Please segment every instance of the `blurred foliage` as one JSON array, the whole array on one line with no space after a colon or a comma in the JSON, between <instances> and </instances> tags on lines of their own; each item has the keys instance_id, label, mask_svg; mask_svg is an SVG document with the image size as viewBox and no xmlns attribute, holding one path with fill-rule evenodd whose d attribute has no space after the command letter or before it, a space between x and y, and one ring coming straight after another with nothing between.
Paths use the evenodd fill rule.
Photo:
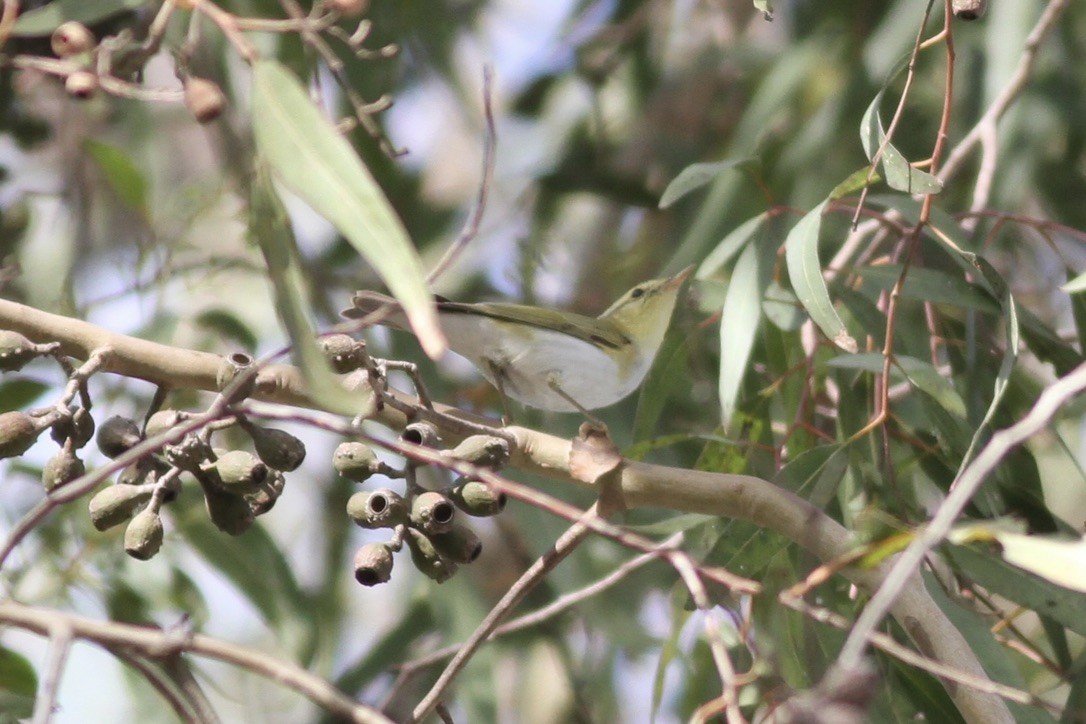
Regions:
<instances>
[{"instance_id":1,"label":"blurred foliage","mask_svg":"<svg viewBox=\"0 0 1086 724\"><path fill-rule=\"evenodd\" d=\"M1071 2L1041 45L1027 85L999 124L994 172L978 166L976 151L935 196L932 223L911 246L906 232L921 212L910 191L933 183L927 166L943 117L947 60L943 42L920 51L910 84L905 71L926 3L777 2L767 22L764 3L570 2L545 10L528 0L433 2L373 0L366 50L399 46L392 57L354 57L339 39L330 40L351 88L365 101L392 98L393 109L372 116L384 136L355 129L349 137L429 268L455 238L478 190L483 125L479 90L484 62L496 69L497 167L481 232L437 287L457 299L516 298L597 313L631 283L697 262L697 280L641 393L600 414L629 455L675 466L761 476L809 500L873 543L925 522L963 464L1000 429L1021 418L1051 382L1083 362L1086 296L1059 290L1086 267L1086 69L1086 7ZM212 23L179 10L164 35L165 53L136 75L146 86L176 88L174 62L215 79L231 101L221 121L199 128L179 103L147 103L103 95L76 102L54 76L11 68L13 55L50 53L41 37L11 37L0 69L0 287L2 296L148 339L215 352L270 353L286 345L261 254L246 236L252 162L251 73ZM213 530L195 493L173 506L163 555L145 564L122 558L119 531L95 532L79 502L48 518L4 567L6 585L19 600L104 614L115 620L169 624L185 613L198 628L289 657L370 703L390 695L397 665L466 636L519 573L550 546L566 524L517 504L481 531L485 557L442 586L412 575L401 555L392 586L365 590L350 581L349 556L366 538L342 513L354 486L334 478L326 436L306 430L310 455L274 511L237 539ZM485 649L465 674L452 710L463 720L603 721L687 718L721 690L710 655L670 568L654 563L557 619ZM990 545L949 549L928 584L995 679L1032 692L1069 722L1086 712L1081 596L1006 564ZM750 717L819 681L840 648L843 633L779 605L774 596L820 565L791 541L749 523L655 510L629 512L624 522L657 536L681 530L697 558L763 582L767 591L750 602L721 595L731 656L748 678L739 699ZM1067 405L1047 432L1007 457L966 512L976 521L1016 518L1033 533L1081 533L1086 507L1081 400ZM1023 57L1023 43L1046 4L993 1L984 19L952 24L955 56L945 158L997 97ZM289 301L326 329L354 289L380 286L351 243L294 197L287 197L307 287L293 289ZM936 678L881 654L872 720L954 721L958 714ZM433 364L410 336L374 333L369 344L384 357L416 361L435 398L484 412L501 410L496 393L454 360ZM309 706L265 682L236 683L208 666L227 712L264 722L315 717ZM551 575L528 603L540 607L607 574L627 558L615 545L594 539ZM309 81L317 73L326 108L350 118L352 106L314 50L294 36L251 33L260 50ZM160 4L130 2L57 4L55 10L84 13L99 37L129 26L141 39ZM8 464L0 495L7 529L40 498L35 481L49 452ZM14 650L0 648L0 704L25 717L41 670ZM95 377L90 384L96 414L145 414L153 391L144 384ZM0 412L36 403L63 382L43 365L4 376ZM888 295L907 266L894 322L889 419L861 436L877 408ZM853 619L860 606L846 581L834 576L810 597L819 605ZM431 667L396 688L386 709L404 717L437 674ZM517 409L517 423L571 436L579 419ZM242 16L280 18L283 7L272 0L222 0L219 7ZM889 155L869 178L866 167L906 94ZM131 708L169 718L137 676ZM534 479L545 492L587 507L585 492ZM532 705L511 692L528 685L552 693ZM1019 720L1053 721L1048 709L1018 707ZM986 204L971 211L979 175L990 186ZM942 7L935 4L923 38L942 28ZM859 241L850 225L866 181ZM197 405L197 395L177 390L171 405ZM854 354L824 333L856 341Z\"/></svg>"}]
</instances>

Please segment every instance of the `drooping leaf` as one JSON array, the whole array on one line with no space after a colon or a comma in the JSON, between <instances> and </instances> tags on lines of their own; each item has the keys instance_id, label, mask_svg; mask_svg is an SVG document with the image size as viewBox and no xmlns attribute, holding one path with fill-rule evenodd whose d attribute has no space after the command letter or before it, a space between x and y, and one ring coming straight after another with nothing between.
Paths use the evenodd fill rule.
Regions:
<instances>
[{"instance_id":1,"label":"drooping leaf","mask_svg":"<svg viewBox=\"0 0 1086 724\"><path fill-rule=\"evenodd\" d=\"M709 253L698 267L695 273L695 279L705 279L713 275L729 262L758 231L768 218L766 214L760 214L745 222L726 235L716 247Z\"/></svg>"},{"instance_id":2,"label":"drooping leaf","mask_svg":"<svg viewBox=\"0 0 1086 724\"><path fill-rule=\"evenodd\" d=\"M837 346L849 352L855 352L859 349L856 341L848 332L833 305L820 264L818 246L822 214L827 204L827 199L811 210L792 228L786 239L786 262L792 287L801 303L824 334Z\"/></svg>"},{"instance_id":3,"label":"drooping leaf","mask_svg":"<svg viewBox=\"0 0 1086 724\"><path fill-rule=\"evenodd\" d=\"M368 416L375 404L372 390L347 390L334 374L315 340L315 332L306 315L305 281L299 261L296 243L284 209L266 172L259 167L251 187L250 230L264 254L274 294L276 310L291 339L293 356L305 379L310 396L328 409L342 414Z\"/></svg>"},{"instance_id":4,"label":"drooping leaf","mask_svg":"<svg viewBox=\"0 0 1086 724\"><path fill-rule=\"evenodd\" d=\"M75 21L88 25L92 25L111 16L126 10L135 10L147 4L145 0L97 0L90 2L83 0L55 0L48 4L23 13L18 17L11 31L11 36L26 37L47 36L53 32L58 26L67 21Z\"/></svg>"},{"instance_id":5,"label":"drooping leaf","mask_svg":"<svg viewBox=\"0 0 1086 724\"><path fill-rule=\"evenodd\" d=\"M90 158L95 162L109 186L121 201L132 209L144 215L148 214L148 191L147 182L142 172L125 151L113 145L89 139L84 142L84 148Z\"/></svg>"},{"instance_id":6,"label":"drooping leaf","mask_svg":"<svg viewBox=\"0 0 1086 724\"><path fill-rule=\"evenodd\" d=\"M200 313L193 321L195 325L211 330L229 340L236 342L241 348L250 353L255 351L258 343L256 335L231 309L221 307L208 309Z\"/></svg>"},{"instance_id":7,"label":"drooping leaf","mask_svg":"<svg viewBox=\"0 0 1086 724\"><path fill-rule=\"evenodd\" d=\"M34 668L26 657L4 646L0 646L0 713L0 720L7 721L6 717L10 716L12 721L33 716L35 696L38 686L38 679Z\"/></svg>"},{"instance_id":8,"label":"drooping leaf","mask_svg":"<svg viewBox=\"0 0 1086 724\"><path fill-rule=\"evenodd\" d=\"M446 341L438 323L431 293L427 289L421 261L404 227L371 174L348 143L314 104L297 78L274 60L261 60L253 65L253 127L258 150L267 160L277 179L335 226L376 271L403 307L424 351L432 358L440 356L446 348Z\"/></svg>"},{"instance_id":9,"label":"drooping leaf","mask_svg":"<svg viewBox=\"0 0 1086 724\"><path fill-rule=\"evenodd\" d=\"M737 262L729 283L721 316L720 337L720 370L718 380L718 392L721 408L721 425L727 430L735 411L742 382L745 376L761 319L761 304L764 285L768 280L767 269L763 268L763 254L757 244L750 244L745 248Z\"/></svg>"},{"instance_id":10,"label":"drooping leaf","mask_svg":"<svg viewBox=\"0 0 1086 724\"><path fill-rule=\"evenodd\" d=\"M667 208L686 195L710 183L723 173L730 170L756 163L753 158L740 158L714 162L695 163L683 169L666 187L659 201L659 209Z\"/></svg>"},{"instance_id":11,"label":"drooping leaf","mask_svg":"<svg viewBox=\"0 0 1086 724\"><path fill-rule=\"evenodd\" d=\"M898 149L890 142L883 143L886 138L880 117L879 106L883 97L883 92L879 92L870 104L861 121L860 132L862 144L869 160L873 160L881 146L882 152L879 162L888 185L892 188L910 194L923 194L938 193L942 188L942 184L936 177L913 167Z\"/></svg>"}]
</instances>

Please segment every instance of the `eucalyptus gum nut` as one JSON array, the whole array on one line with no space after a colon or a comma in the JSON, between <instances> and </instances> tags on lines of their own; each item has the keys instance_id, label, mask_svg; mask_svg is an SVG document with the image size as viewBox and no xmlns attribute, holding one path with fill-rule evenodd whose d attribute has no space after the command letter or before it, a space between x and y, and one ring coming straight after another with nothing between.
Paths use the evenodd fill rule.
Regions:
<instances>
[{"instance_id":1,"label":"eucalyptus gum nut","mask_svg":"<svg viewBox=\"0 0 1086 724\"><path fill-rule=\"evenodd\" d=\"M473 464L480 467L495 469L502 467L508 460L510 453L508 441L498 437L486 435L470 435L448 453L459 460Z\"/></svg>"},{"instance_id":2,"label":"eucalyptus gum nut","mask_svg":"<svg viewBox=\"0 0 1086 724\"><path fill-rule=\"evenodd\" d=\"M221 359L216 374L216 386L220 392L224 391L239 375L246 374L247 376L229 396L230 402L238 402L248 397L256 387L256 375L249 372L249 370L255 362L253 357L245 353L237 352Z\"/></svg>"},{"instance_id":3,"label":"eucalyptus gum nut","mask_svg":"<svg viewBox=\"0 0 1086 724\"><path fill-rule=\"evenodd\" d=\"M430 535L447 532L452 528L455 515L455 507L451 501L439 492L427 491L415 497L412 503L410 521L413 526Z\"/></svg>"},{"instance_id":4,"label":"eucalyptus gum nut","mask_svg":"<svg viewBox=\"0 0 1086 724\"><path fill-rule=\"evenodd\" d=\"M184 103L192 115L199 123L204 124L211 122L219 118L226 104L226 97L218 84L206 79L192 76L187 79L184 84Z\"/></svg>"},{"instance_id":5,"label":"eucalyptus gum nut","mask_svg":"<svg viewBox=\"0 0 1086 724\"><path fill-rule=\"evenodd\" d=\"M118 457L141 441L142 437L138 425L131 419L121 416L112 416L99 426L96 435L96 444L102 454L112 459Z\"/></svg>"},{"instance_id":6,"label":"eucalyptus gum nut","mask_svg":"<svg viewBox=\"0 0 1086 724\"><path fill-rule=\"evenodd\" d=\"M353 560L354 574L356 581L360 584L367 587L385 583L390 580L394 562L392 552L389 546L384 543L369 543L362 546L356 553Z\"/></svg>"},{"instance_id":7,"label":"eucalyptus gum nut","mask_svg":"<svg viewBox=\"0 0 1086 724\"><path fill-rule=\"evenodd\" d=\"M432 424L428 422L415 422L406 426L400 435L400 439L405 442L425 447L435 448L440 445L441 440L436 427Z\"/></svg>"},{"instance_id":8,"label":"eucalyptus gum nut","mask_svg":"<svg viewBox=\"0 0 1086 724\"><path fill-rule=\"evenodd\" d=\"M262 461L272 468L287 472L295 471L305 459L306 451L304 444L295 436L282 430L271 428L263 428L252 425L248 425L244 428L251 438L256 452Z\"/></svg>"},{"instance_id":9,"label":"eucalyptus gum nut","mask_svg":"<svg viewBox=\"0 0 1086 724\"><path fill-rule=\"evenodd\" d=\"M222 531L230 535L235 536L242 534L252 526L255 516L248 502L242 497L218 490L210 486L204 486L205 505L210 519L214 525Z\"/></svg>"},{"instance_id":10,"label":"eucalyptus gum nut","mask_svg":"<svg viewBox=\"0 0 1086 724\"><path fill-rule=\"evenodd\" d=\"M455 574L457 567L455 563L441 556L428 536L413 528L407 528L405 540L411 553L412 562L419 571L439 583L443 583Z\"/></svg>"},{"instance_id":11,"label":"eucalyptus gum nut","mask_svg":"<svg viewBox=\"0 0 1086 724\"><path fill-rule=\"evenodd\" d=\"M260 516L272 509L285 488L285 477L280 471L271 469L268 477L255 492L245 496L255 516Z\"/></svg>"},{"instance_id":12,"label":"eucalyptus gum nut","mask_svg":"<svg viewBox=\"0 0 1086 724\"><path fill-rule=\"evenodd\" d=\"M376 490L359 492L352 495L347 504L347 513L355 523L362 527L371 529L388 528L407 522L409 516L406 502L399 494L388 488L381 488Z\"/></svg>"},{"instance_id":13,"label":"eucalyptus gum nut","mask_svg":"<svg viewBox=\"0 0 1086 724\"><path fill-rule=\"evenodd\" d=\"M139 560L147 560L153 557L160 549L163 541L164 533L163 525L159 513L145 509L135 515L129 523L125 531L124 542L125 551L130 556Z\"/></svg>"},{"instance_id":14,"label":"eucalyptus gum nut","mask_svg":"<svg viewBox=\"0 0 1086 724\"><path fill-rule=\"evenodd\" d=\"M321 337L318 342L322 352L334 371L341 374L347 373L359 368L361 361L358 351L359 343L350 336L343 334L334 334Z\"/></svg>"},{"instance_id":15,"label":"eucalyptus gum nut","mask_svg":"<svg viewBox=\"0 0 1086 724\"><path fill-rule=\"evenodd\" d=\"M65 81L65 89L68 94L78 99L84 100L89 98L94 95L98 88L99 84L98 77L92 72L83 70L79 70L69 74Z\"/></svg>"},{"instance_id":16,"label":"eucalyptus gum nut","mask_svg":"<svg viewBox=\"0 0 1086 724\"><path fill-rule=\"evenodd\" d=\"M0 372L13 372L19 370L38 356L34 349L34 345L22 334L9 330L0 330Z\"/></svg>"},{"instance_id":17,"label":"eucalyptus gum nut","mask_svg":"<svg viewBox=\"0 0 1086 724\"><path fill-rule=\"evenodd\" d=\"M63 23L54 30L51 37L51 49L60 59L84 53L92 49L97 45L97 41L93 33L84 24L74 21L69 21Z\"/></svg>"},{"instance_id":18,"label":"eucalyptus gum nut","mask_svg":"<svg viewBox=\"0 0 1086 724\"><path fill-rule=\"evenodd\" d=\"M184 421L184 417L180 411L172 409L163 409L155 413L148 419L144 429L145 436L149 438L163 433Z\"/></svg>"},{"instance_id":19,"label":"eucalyptus gum nut","mask_svg":"<svg viewBox=\"0 0 1086 724\"><path fill-rule=\"evenodd\" d=\"M333 466L341 476L357 482L363 482L382 469L382 465L375 452L366 444L355 441L340 443L333 455Z\"/></svg>"},{"instance_id":20,"label":"eucalyptus gum nut","mask_svg":"<svg viewBox=\"0 0 1086 724\"><path fill-rule=\"evenodd\" d=\"M470 528L455 523L446 533L431 535L431 541L438 552L445 557L458 564L469 564L475 561L482 551L482 542Z\"/></svg>"},{"instance_id":21,"label":"eucalyptus gum nut","mask_svg":"<svg viewBox=\"0 0 1086 724\"><path fill-rule=\"evenodd\" d=\"M0 459L19 456L26 452L35 442L41 431L35 424L32 418L19 410L0 414Z\"/></svg>"},{"instance_id":22,"label":"eucalyptus gum nut","mask_svg":"<svg viewBox=\"0 0 1086 724\"><path fill-rule=\"evenodd\" d=\"M96 529L103 532L130 519L137 509L143 506L151 498L151 491L143 488L120 484L107 487L95 494L89 502L88 507L89 513L92 523Z\"/></svg>"},{"instance_id":23,"label":"eucalyptus gum nut","mask_svg":"<svg viewBox=\"0 0 1086 724\"><path fill-rule=\"evenodd\" d=\"M507 501L505 494L492 486L482 481L467 480L453 487L449 492L449 497L457 507L469 515L477 517L484 517L496 515L504 509Z\"/></svg>"},{"instance_id":24,"label":"eucalyptus gum nut","mask_svg":"<svg viewBox=\"0 0 1086 724\"><path fill-rule=\"evenodd\" d=\"M60 417L50 430L50 435L55 442L62 445L70 439L75 450L81 448L94 436L95 425L93 419L84 407L80 407L70 410L70 415Z\"/></svg>"},{"instance_id":25,"label":"eucalyptus gum nut","mask_svg":"<svg viewBox=\"0 0 1086 724\"><path fill-rule=\"evenodd\" d=\"M83 475L85 471L85 464L71 452L65 449L61 449L51 458L47 462L43 468L42 477L42 484L46 491L50 491Z\"/></svg>"},{"instance_id":26,"label":"eucalyptus gum nut","mask_svg":"<svg viewBox=\"0 0 1086 724\"><path fill-rule=\"evenodd\" d=\"M243 450L233 450L219 456L212 466L218 475L217 480L225 491L238 495L243 495L256 492L264 481L268 478L269 470L267 466L253 455Z\"/></svg>"}]
</instances>

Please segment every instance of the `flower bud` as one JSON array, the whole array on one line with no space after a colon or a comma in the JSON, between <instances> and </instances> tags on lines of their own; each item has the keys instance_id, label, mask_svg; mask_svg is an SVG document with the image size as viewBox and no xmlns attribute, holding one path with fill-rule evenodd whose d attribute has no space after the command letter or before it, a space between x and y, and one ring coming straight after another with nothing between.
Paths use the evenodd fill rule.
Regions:
<instances>
[{"instance_id":1,"label":"flower bud","mask_svg":"<svg viewBox=\"0 0 1086 724\"><path fill-rule=\"evenodd\" d=\"M449 496L456 506L471 516L484 517L496 515L504 509L507 501L505 494L486 483L479 481L468 480L462 482L454 487L449 491Z\"/></svg>"},{"instance_id":2,"label":"flower bud","mask_svg":"<svg viewBox=\"0 0 1086 724\"><path fill-rule=\"evenodd\" d=\"M0 414L0 459L19 456L26 452L33 445L41 431L30 417L21 411L13 411Z\"/></svg>"},{"instance_id":3,"label":"flower bud","mask_svg":"<svg viewBox=\"0 0 1086 724\"><path fill-rule=\"evenodd\" d=\"M440 493L432 491L427 491L415 497L412 504L410 520L411 524L429 535L447 532L452 528L455 512L455 507L450 500Z\"/></svg>"},{"instance_id":4,"label":"flower bud","mask_svg":"<svg viewBox=\"0 0 1086 724\"><path fill-rule=\"evenodd\" d=\"M121 416L112 416L99 427L96 437L96 445L102 453L111 459L116 458L140 442L142 438L137 424L131 419Z\"/></svg>"},{"instance_id":5,"label":"flower bud","mask_svg":"<svg viewBox=\"0 0 1086 724\"><path fill-rule=\"evenodd\" d=\"M46 491L50 491L83 475L85 471L85 464L67 448L62 448L44 465L42 476L42 484Z\"/></svg>"},{"instance_id":6,"label":"flower bud","mask_svg":"<svg viewBox=\"0 0 1086 724\"><path fill-rule=\"evenodd\" d=\"M385 583L390 580L393 567L393 555L390 547L384 543L369 543L362 546L355 554L353 562L355 579L362 585L367 587Z\"/></svg>"},{"instance_id":7,"label":"flower bud","mask_svg":"<svg viewBox=\"0 0 1086 724\"><path fill-rule=\"evenodd\" d=\"M408 443L425 447L436 448L440 443L440 437L435 426L428 422L421 421L408 424L400 435L401 440Z\"/></svg>"},{"instance_id":8,"label":"flower bud","mask_svg":"<svg viewBox=\"0 0 1086 724\"><path fill-rule=\"evenodd\" d=\"M144 509L133 518L126 529L124 539L124 546L127 554L139 560L147 560L153 557L160 549L163 541L164 533L163 525L159 514L148 509Z\"/></svg>"},{"instance_id":9,"label":"flower bud","mask_svg":"<svg viewBox=\"0 0 1086 724\"><path fill-rule=\"evenodd\" d=\"M51 49L59 57L63 58L84 53L94 48L97 43L95 36L84 24L74 21L69 21L63 23L55 29L51 37Z\"/></svg>"},{"instance_id":10,"label":"flower bud","mask_svg":"<svg viewBox=\"0 0 1086 724\"><path fill-rule=\"evenodd\" d=\"M248 502L242 497L218 490L211 485L204 484L203 489L205 500L205 505L210 519L214 525L227 534L234 536L242 534L252 526L255 516Z\"/></svg>"},{"instance_id":11,"label":"flower bud","mask_svg":"<svg viewBox=\"0 0 1086 724\"><path fill-rule=\"evenodd\" d=\"M130 519L137 509L143 506L151 498L150 486L146 487L126 485L112 485L103 489L94 495L89 502L88 507L91 520L96 529L103 532Z\"/></svg>"},{"instance_id":12,"label":"flower bud","mask_svg":"<svg viewBox=\"0 0 1086 724\"><path fill-rule=\"evenodd\" d=\"M454 523L447 532L432 535L431 539L435 548L441 555L458 564L469 564L475 561L482 551L482 543L476 535L470 528Z\"/></svg>"},{"instance_id":13,"label":"flower bud","mask_svg":"<svg viewBox=\"0 0 1086 724\"><path fill-rule=\"evenodd\" d=\"M201 124L207 124L219 118L226 104L226 98L219 85L207 79L191 76L184 82L184 103L195 119Z\"/></svg>"},{"instance_id":14,"label":"flower bud","mask_svg":"<svg viewBox=\"0 0 1086 724\"><path fill-rule=\"evenodd\" d=\"M0 372L12 372L17 371L38 356L33 344L30 340L21 334L10 330L0 330Z\"/></svg>"},{"instance_id":15,"label":"flower bud","mask_svg":"<svg viewBox=\"0 0 1086 724\"><path fill-rule=\"evenodd\" d=\"M237 495L254 494L268 477L268 467L254 456L244 450L233 450L221 455L210 467L214 469L217 474L216 481L224 491Z\"/></svg>"},{"instance_id":16,"label":"flower bud","mask_svg":"<svg viewBox=\"0 0 1086 724\"><path fill-rule=\"evenodd\" d=\"M271 428L264 428L248 423L242 423L245 431L251 437L257 455L269 467L286 472L294 471L302 464L306 455L306 450L303 442L293 435L282 430Z\"/></svg>"},{"instance_id":17,"label":"flower bud","mask_svg":"<svg viewBox=\"0 0 1086 724\"><path fill-rule=\"evenodd\" d=\"M362 527L371 529L384 528L390 528L408 521L408 512L406 502L399 494L388 488L381 488L376 490L359 492L352 495L347 504L347 513L355 523Z\"/></svg>"},{"instance_id":18,"label":"flower bud","mask_svg":"<svg viewBox=\"0 0 1086 724\"><path fill-rule=\"evenodd\" d=\"M98 77L93 73L88 71L80 70L71 73L65 80L65 89L69 95L81 100L91 98L98 89Z\"/></svg>"},{"instance_id":19,"label":"flower bud","mask_svg":"<svg viewBox=\"0 0 1086 724\"><path fill-rule=\"evenodd\" d=\"M336 448L333 457L333 464L338 473L348 479L357 482L363 482L373 475L384 471L385 467L371 447L361 442L351 441L342 443Z\"/></svg>"},{"instance_id":20,"label":"flower bud","mask_svg":"<svg viewBox=\"0 0 1086 724\"><path fill-rule=\"evenodd\" d=\"M486 435L473 435L466 438L448 453L456 459L482 467L498 469L507 462L510 454L508 441L498 437Z\"/></svg>"},{"instance_id":21,"label":"flower bud","mask_svg":"<svg viewBox=\"0 0 1086 724\"><path fill-rule=\"evenodd\" d=\"M455 574L457 567L455 563L441 556L428 536L413 528L408 528L405 539L408 545L413 563L418 570L439 583L443 583Z\"/></svg>"},{"instance_id":22,"label":"flower bud","mask_svg":"<svg viewBox=\"0 0 1086 724\"><path fill-rule=\"evenodd\" d=\"M350 372L362 366L362 358L361 354L364 349L363 343L358 342L346 334L333 334L319 338L318 343L325 357L335 372L342 374Z\"/></svg>"}]
</instances>

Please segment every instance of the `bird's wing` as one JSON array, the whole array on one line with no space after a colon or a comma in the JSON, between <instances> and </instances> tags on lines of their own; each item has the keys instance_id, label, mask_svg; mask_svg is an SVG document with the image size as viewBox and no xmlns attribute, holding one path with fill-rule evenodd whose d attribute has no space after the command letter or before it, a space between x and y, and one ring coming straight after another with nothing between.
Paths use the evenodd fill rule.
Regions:
<instances>
[{"instance_id":1,"label":"bird's wing","mask_svg":"<svg viewBox=\"0 0 1086 724\"><path fill-rule=\"evenodd\" d=\"M526 325L564 334L591 343L614 349L619 349L633 342L616 323L606 319L599 319L571 313L563 313L561 323L556 323L553 316L536 307L505 303L482 303L466 304L440 300L437 305L439 313L458 314L476 314L501 322Z\"/></svg>"}]
</instances>

